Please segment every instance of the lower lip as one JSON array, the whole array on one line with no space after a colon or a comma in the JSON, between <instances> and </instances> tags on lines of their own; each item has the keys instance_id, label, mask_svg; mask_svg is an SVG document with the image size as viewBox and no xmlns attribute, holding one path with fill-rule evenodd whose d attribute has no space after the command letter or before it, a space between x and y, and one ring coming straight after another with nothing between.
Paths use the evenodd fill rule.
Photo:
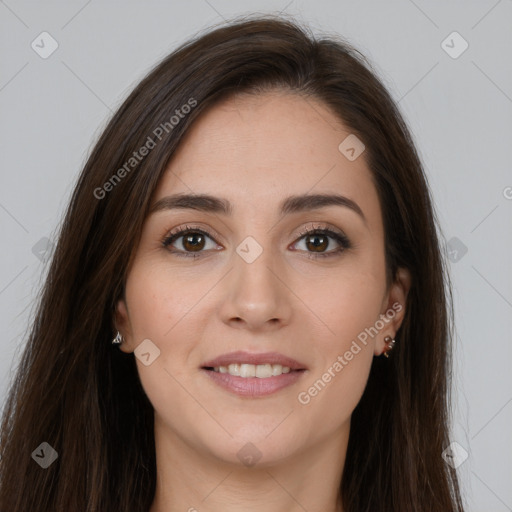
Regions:
<instances>
[{"instance_id":1,"label":"lower lip","mask_svg":"<svg viewBox=\"0 0 512 512\"><path fill-rule=\"evenodd\" d=\"M252 397L267 396L295 383L303 374L305 370L291 371L288 373L266 378L248 377L248 378L233 376L227 373L222 373L204 369L201 370L217 384L221 387L239 396L248 396Z\"/></svg>"}]
</instances>

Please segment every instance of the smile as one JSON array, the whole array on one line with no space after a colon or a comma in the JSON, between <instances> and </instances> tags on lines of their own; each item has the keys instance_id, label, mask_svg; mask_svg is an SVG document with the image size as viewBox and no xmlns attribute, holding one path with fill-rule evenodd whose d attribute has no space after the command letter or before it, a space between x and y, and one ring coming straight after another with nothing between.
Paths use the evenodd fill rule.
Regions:
<instances>
[{"instance_id":1,"label":"smile","mask_svg":"<svg viewBox=\"0 0 512 512\"><path fill-rule=\"evenodd\" d=\"M256 365L254 364L234 363L227 366L222 366L214 367L213 371L221 373L226 373L233 376L238 376L244 378L249 378L253 377L260 378L269 378L273 376L277 376L291 372L290 371L290 367L284 366L280 364L260 364Z\"/></svg>"},{"instance_id":2,"label":"smile","mask_svg":"<svg viewBox=\"0 0 512 512\"><path fill-rule=\"evenodd\" d=\"M203 363L200 369L213 383L235 395L253 398L267 396L293 384L302 377L308 369L304 364L290 357L276 352L254 353L243 351L237 351L222 355Z\"/></svg>"},{"instance_id":3,"label":"smile","mask_svg":"<svg viewBox=\"0 0 512 512\"><path fill-rule=\"evenodd\" d=\"M202 368L202 372L215 384L235 395L254 398L267 396L277 392L295 383L302 377L306 370L291 370L287 367L283 367L279 368L280 365L268 365L273 370L268 370L267 365L251 365L241 364L234 367L239 366L241 375L235 375L230 372L229 367L207 368ZM270 371L275 371L277 375L263 376L253 376L252 373L256 373L258 366L263 367L260 371L266 374Z\"/></svg>"}]
</instances>

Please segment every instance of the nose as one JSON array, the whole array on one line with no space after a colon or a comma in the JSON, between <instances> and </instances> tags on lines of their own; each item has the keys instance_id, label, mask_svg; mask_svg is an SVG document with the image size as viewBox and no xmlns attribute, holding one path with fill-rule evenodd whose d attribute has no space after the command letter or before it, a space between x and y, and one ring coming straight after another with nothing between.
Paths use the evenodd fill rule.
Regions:
<instances>
[{"instance_id":1,"label":"nose","mask_svg":"<svg viewBox=\"0 0 512 512\"><path fill-rule=\"evenodd\" d=\"M270 249L264 248L263 252L253 261L249 263L237 253L233 253L233 268L226 278L224 285L225 292L220 310L221 320L232 327L248 329L254 331L267 331L279 328L290 323L292 308L291 300L293 296L286 283L285 271L276 259L275 253Z\"/></svg>"}]
</instances>

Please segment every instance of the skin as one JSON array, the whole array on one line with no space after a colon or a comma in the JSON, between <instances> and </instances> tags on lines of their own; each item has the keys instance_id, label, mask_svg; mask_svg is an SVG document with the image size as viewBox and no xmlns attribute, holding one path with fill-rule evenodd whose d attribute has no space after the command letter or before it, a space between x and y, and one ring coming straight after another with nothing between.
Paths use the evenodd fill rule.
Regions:
<instances>
[{"instance_id":1,"label":"skin","mask_svg":"<svg viewBox=\"0 0 512 512\"><path fill-rule=\"evenodd\" d=\"M261 511L278 512L343 510L337 495L344 465L352 412L362 396L374 356L379 356L385 348L384 336L394 337L402 322L411 276L402 268L395 283L386 288L383 223L378 197L363 155L351 162L337 148L351 132L323 103L291 93L274 91L258 95L232 97L212 107L191 128L168 168L154 196L154 202L174 193L205 193L228 199L234 207L231 216L188 209L156 211L148 216L127 280L125 297L117 303L116 324L125 339L120 349L130 354L147 338L159 348L161 354L148 367L136 358L141 383L155 410L155 437L157 460L157 490L150 512L193 511ZM239 397L215 385L200 368L209 359L238 349L253 352L277 351L304 363L308 369L296 383L264 398ZM300 392L307 391L351 345L365 328L369 328L397 302L403 306L361 349L305 406L297 400ZM348 207L336 206L279 216L279 202L291 195L335 192L349 197L361 207L366 221ZM323 259L307 258L316 253L310 238L300 234L312 227L326 228L326 224L344 232L353 246ZM161 244L172 229L186 225L211 231L214 237L205 239L200 258L179 257L172 250L193 252L181 237L166 248ZM235 250L247 236L252 236L264 250L250 265ZM262 456L252 468L242 464L236 453L250 441ZM334 251L340 244L330 237L318 252Z\"/></svg>"}]
</instances>

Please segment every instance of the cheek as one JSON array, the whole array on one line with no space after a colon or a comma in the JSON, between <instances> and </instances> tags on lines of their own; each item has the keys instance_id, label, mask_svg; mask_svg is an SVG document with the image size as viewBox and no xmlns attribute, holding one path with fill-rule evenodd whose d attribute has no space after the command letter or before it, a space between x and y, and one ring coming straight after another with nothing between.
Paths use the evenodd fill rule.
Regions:
<instances>
[{"instance_id":1,"label":"cheek","mask_svg":"<svg viewBox=\"0 0 512 512\"><path fill-rule=\"evenodd\" d=\"M351 416L361 398L366 386L373 358L373 350L371 345L362 343L348 333L349 330L356 331L356 326L343 326L346 333L330 346L324 346L324 356L321 365L315 367L302 386L296 398L299 415L301 419L301 429L305 429L313 436L324 438L345 427L349 424Z\"/></svg>"},{"instance_id":2,"label":"cheek","mask_svg":"<svg viewBox=\"0 0 512 512\"><path fill-rule=\"evenodd\" d=\"M317 364L306 381L298 398L298 403L311 413L320 414L325 420L330 419L332 427L341 424L349 418L364 392L373 358L376 337L373 328L379 319L382 296L385 284L380 274L354 271L350 272L331 273L328 288L309 282L309 295L314 313L321 319L324 327L315 342L318 355Z\"/></svg>"},{"instance_id":3,"label":"cheek","mask_svg":"<svg viewBox=\"0 0 512 512\"><path fill-rule=\"evenodd\" d=\"M207 324L212 317L212 305L209 301L208 292L219 279L212 274L200 278L189 271L178 271L165 264L140 261L138 266L131 272L126 284L126 291L131 327L134 339L133 343L134 349L144 340L149 339L155 345L158 356L149 366L145 366L140 358L135 358L142 384L155 407L159 404L174 403L178 406L189 406L190 397L184 395L179 383L185 383L199 371L198 365L200 358L198 354ZM184 403L179 402L183 397Z\"/></svg>"},{"instance_id":4,"label":"cheek","mask_svg":"<svg viewBox=\"0 0 512 512\"><path fill-rule=\"evenodd\" d=\"M129 277L126 287L131 326L136 339L153 338L161 343L172 338L174 333L179 331L183 324L189 324L189 317L197 310L201 309L200 301L211 286L209 278L202 279L174 271L161 265L140 265Z\"/></svg>"},{"instance_id":5,"label":"cheek","mask_svg":"<svg viewBox=\"0 0 512 512\"><path fill-rule=\"evenodd\" d=\"M126 284L126 291L129 313L135 348L144 340L149 339L156 347L151 346L150 350L158 354L149 365L144 364L142 358L135 357L139 376L143 388L154 408L161 416L170 415L173 411L180 410L185 417L191 417L201 411L185 390L190 387L189 381L191 372L191 356L201 332L206 315L201 314L201 298L211 285L191 276L178 273L158 264L145 264L140 261L130 274ZM168 417L167 424L173 424L172 418Z\"/></svg>"},{"instance_id":6,"label":"cheek","mask_svg":"<svg viewBox=\"0 0 512 512\"><path fill-rule=\"evenodd\" d=\"M338 428L349 420L365 389L373 357L373 351L367 346L361 345L358 347L354 346L348 347L346 351L335 356L325 368L309 379L307 387L303 389L298 397L298 401L311 417L322 418L322 429L329 432Z\"/></svg>"},{"instance_id":7,"label":"cheek","mask_svg":"<svg viewBox=\"0 0 512 512\"><path fill-rule=\"evenodd\" d=\"M311 312L312 318L316 317L315 323L324 327L319 333L318 343L325 343L325 348L324 352L332 355L332 351L340 351L362 332L375 324L378 319L385 290L385 281L383 276L377 273L346 266L338 272L331 272L327 275L303 280L298 294L303 297Z\"/></svg>"},{"instance_id":8,"label":"cheek","mask_svg":"<svg viewBox=\"0 0 512 512\"><path fill-rule=\"evenodd\" d=\"M353 300L340 309L341 301L331 320L331 327L336 335L317 343L317 350L322 353L297 397L297 401L312 418L322 417L323 425L320 429L325 433L331 432L349 420L365 389L374 355L374 339L366 333L367 326L375 323L374 315L368 312L372 310L378 311L376 300L373 304L361 299L356 305Z\"/></svg>"}]
</instances>

